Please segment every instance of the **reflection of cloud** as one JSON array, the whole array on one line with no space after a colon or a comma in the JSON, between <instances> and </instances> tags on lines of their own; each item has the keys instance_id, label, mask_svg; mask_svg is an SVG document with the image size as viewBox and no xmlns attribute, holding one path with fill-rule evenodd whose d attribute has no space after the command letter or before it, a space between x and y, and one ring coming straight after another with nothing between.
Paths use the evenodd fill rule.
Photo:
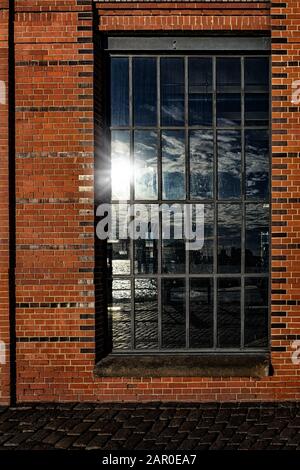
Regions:
<instances>
[{"instance_id":1,"label":"reflection of cloud","mask_svg":"<svg viewBox=\"0 0 300 470\"><path fill-rule=\"evenodd\" d=\"M264 205L258 204L252 204L246 206L246 230L268 230L269 224L269 207L264 207Z\"/></svg>"},{"instance_id":2,"label":"reflection of cloud","mask_svg":"<svg viewBox=\"0 0 300 470\"><path fill-rule=\"evenodd\" d=\"M156 132L150 131L135 131L134 157L135 161L134 165L135 179L135 195L136 199L154 199L157 195L157 136Z\"/></svg>"},{"instance_id":3,"label":"reflection of cloud","mask_svg":"<svg viewBox=\"0 0 300 470\"><path fill-rule=\"evenodd\" d=\"M184 133L180 131L166 131L162 133L162 141L163 163L165 172L169 172L181 170L182 171L181 167L185 164L185 144Z\"/></svg>"},{"instance_id":4,"label":"reflection of cloud","mask_svg":"<svg viewBox=\"0 0 300 470\"><path fill-rule=\"evenodd\" d=\"M218 167L220 172L226 173L230 173L234 177L240 177L241 165L241 135L240 131L230 131L218 131Z\"/></svg>"},{"instance_id":5,"label":"reflection of cloud","mask_svg":"<svg viewBox=\"0 0 300 470\"><path fill-rule=\"evenodd\" d=\"M191 133L189 145L190 145L190 157L191 161L190 164L191 168L190 169L192 174L194 178L198 177L202 179L212 172L213 150L213 135L212 131L195 131Z\"/></svg>"},{"instance_id":6,"label":"reflection of cloud","mask_svg":"<svg viewBox=\"0 0 300 470\"><path fill-rule=\"evenodd\" d=\"M250 131L246 132L245 155L246 161L247 183L247 192L251 194L251 196L263 196L268 185L269 161L269 154L268 131L257 131Z\"/></svg>"},{"instance_id":7,"label":"reflection of cloud","mask_svg":"<svg viewBox=\"0 0 300 470\"><path fill-rule=\"evenodd\" d=\"M239 231L241 226L241 206L236 204L219 204L218 207L218 216L220 231L224 237L228 235L228 232L233 233L235 237L239 235Z\"/></svg>"},{"instance_id":8,"label":"reflection of cloud","mask_svg":"<svg viewBox=\"0 0 300 470\"><path fill-rule=\"evenodd\" d=\"M162 114L166 117L168 117L170 121L180 122L183 121L183 102L181 106L171 105L163 105L162 108Z\"/></svg>"}]
</instances>

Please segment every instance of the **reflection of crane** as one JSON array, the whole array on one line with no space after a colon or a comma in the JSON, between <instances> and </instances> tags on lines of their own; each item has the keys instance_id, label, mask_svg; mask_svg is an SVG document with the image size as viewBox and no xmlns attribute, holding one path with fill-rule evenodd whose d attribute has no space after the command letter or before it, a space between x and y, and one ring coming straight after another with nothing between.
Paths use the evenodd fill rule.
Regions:
<instances>
[{"instance_id":1,"label":"reflection of crane","mask_svg":"<svg viewBox=\"0 0 300 470\"><path fill-rule=\"evenodd\" d=\"M264 232L262 231L260 234L260 257L263 264L265 264L265 260L269 259L268 258L269 240L269 233L268 231Z\"/></svg>"}]
</instances>

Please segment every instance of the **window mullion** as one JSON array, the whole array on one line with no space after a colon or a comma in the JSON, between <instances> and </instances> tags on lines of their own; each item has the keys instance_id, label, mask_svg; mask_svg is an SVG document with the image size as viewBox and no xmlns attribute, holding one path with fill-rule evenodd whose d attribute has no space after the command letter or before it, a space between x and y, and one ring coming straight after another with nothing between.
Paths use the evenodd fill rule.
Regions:
<instances>
[{"instance_id":1,"label":"window mullion","mask_svg":"<svg viewBox=\"0 0 300 470\"><path fill-rule=\"evenodd\" d=\"M189 166L189 131L188 124L189 126L188 115L188 89L189 85L188 78L188 56L186 56L184 60L185 72L184 90L185 96L185 107L184 111L185 129L185 189L186 199L190 200L189 183L190 177ZM185 243L185 287L186 295L185 302L186 316L185 314L186 322L186 348L189 348L190 344L190 305L189 307L190 299L190 290L189 267L189 251L187 248L187 240L184 239ZM186 221L187 214L184 212L184 223L188 223L188 226L190 226L190 221Z\"/></svg>"},{"instance_id":2,"label":"window mullion","mask_svg":"<svg viewBox=\"0 0 300 470\"><path fill-rule=\"evenodd\" d=\"M241 239L241 348L244 349L245 318L245 314L244 310L245 306L245 198L246 194L245 189L245 88L244 65L244 57L241 57L241 192L242 214Z\"/></svg>"},{"instance_id":3,"label":"window mullion","mask_svg":"<svg viewBox=\"0 0 300 470\"><path fill-rule=\"evenodd\" d=\"M218 254L218 242L217 219L218 216L217 211L218 190L217 183L218 181L217 177L218 173L217 172L218 168L217 165L217 130L216 128L217 124L216 107L216 58L214 55L213 60L213 150L214 154L213 161L213 189L214 225L213 232L214 230L213 257L213 324L213 348L216 349L218 341L217 340L217 286L218 280L216 276L218 269L218 262L217 258Z\"/></svg>"},{"instance_id":4,"label":"window mullion","mask_svg":"<svg viewBox=\"0 0 300 470\"><path fill-rule=\"evenodd\" d=\"M159 221L157 247L158 252L157 257L158 281L157 285L158 293L158 349L161 350L162 348L162 286L162 280L161 276L162 272L162 223L161 212L159 209ZM161 115L161 109L160 111L161 103L160 76L160 58L158 55L157 60L157 144L157 153L158 175L158 201L162 201L162 171L161 148L161 131L160 127Z\"/></svg>"}]
</instances>

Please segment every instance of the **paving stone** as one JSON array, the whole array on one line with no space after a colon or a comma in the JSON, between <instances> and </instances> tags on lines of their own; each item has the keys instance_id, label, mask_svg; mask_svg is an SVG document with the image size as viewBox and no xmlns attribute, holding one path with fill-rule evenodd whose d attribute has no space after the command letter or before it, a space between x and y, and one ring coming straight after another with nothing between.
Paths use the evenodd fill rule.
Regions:
<instances>
[{"instance_id":1,"label":"paving stone","mask_svg":"<svg viewBox=\"0 0 300 470\"><path fill-rule=\"evenodd\" d=\"M300 405L296 403L245 403L215 404L167 403L137 404L133 403L117 404L84 403L56 404L51 403L0 409L0 449L91 449L115 450L120 449L167 450L242 449L246 450L281 449L291 450L300 448Z\"/></svg>"},{"instance_id":2,"label":"paving stone","mask_svg":"<svg viewBox=\"0 0 300 470\"><path fill-rule=\"evenodd\" d=\"M85 448L92 440L96 435L96 433L94 432L88 431L84 433L73 443L74 448L75 447L82 448Z\"/></svg>"},{"instance_id":3,"label":"paving stone","mask_svg":"<svg viewBox=\"0 0 300 470\"><path fill-rule=\"evenodd\" d=\"M9 440L4 443L4 446L7 447L16 447L18 446L28 439L28 435L29 434L20 432L15 434L9 439Z\"/></svg>"},{"instance_id":4,"label":"paving stone","mask_svg":"<svg viewBox=\"0 0 300 470\"><path fill-rule=\"evenodd\" d=\"M103 449L106 443L109 441L110 437L107 435L97 435L87 444L86 449L88 450L92 450Z\"/></svg>"},{"instance_id":5,"label":"paving stone","mask_svg":"<svg viewBox=\"0 0 300 470\"><path fill-rule=\"evenodd\" d=\"M75 426L70 430L69 430L68 434L71 435L80 435L86 431L90 428L91 424L90 422L81 422Z\"/></svg>"},{"instance_id":6,"label":"paving stone","mask_svg":"<svg viewBox=\"0 0 300 470\"><path fill-rule=\"evenodd\" d=\"M52 432L41 441L45 444L48 444L52 446L62 438L63 438L64 434L60 432Z\"/></svg>"},{"instance_id":7,"label":"paving stone","mask_svg":"<svg viewBox=\"0 0 300 470\"><path fill-rule=\"evenodd\" d=\"M69 449L73 443L76 439L78 437L74 436L65 436L65 437L61 439L55 444L55 448L60 449Z\"/></svg>"}]
</instances>

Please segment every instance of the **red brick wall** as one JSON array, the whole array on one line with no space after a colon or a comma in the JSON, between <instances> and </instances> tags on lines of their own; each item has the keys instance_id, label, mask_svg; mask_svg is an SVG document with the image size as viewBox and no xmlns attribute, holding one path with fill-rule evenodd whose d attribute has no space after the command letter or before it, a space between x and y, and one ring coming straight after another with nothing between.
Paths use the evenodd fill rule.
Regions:
<instances>
[{"instance_id":1,"label":"red brick wall","mask_svg":"<svg viewBox=\"0 0 300 470\"><path fill-rule=\"evenodd\" d=\"M6 355L6 364L0 365L0 403L6 403L9 399L9 300L8 282L9 276L9 222L8 201L9 197L8 192L8 96L8 30L9 20L8 1L1 1L0 10L0 341L5 343Z\"/></svg>"},{"instance_id":2,"label":"red brick wall","mask_svg":"<svg viewBox=\"0 0 300 470\"><path fill-rule=\"evenodd\" d=\"M154 30L197 31L235 31L268 30L270 29L269 3L230 3L221 2L169 3L137 3L123 3L119 4L113 3L98 3L97 6L100 15L99 28L102 31L127 31L146 30L150 31Z\"/></svg>"},{"instance_id":3,"label":"red brick wall","mask_svg":"<svg viewBox=\"0 0 300 470\"><path fill-rule=\"evenodd\" d=\"M213 3L161 4L142 3L137 5L93 4L99 13L99 29L105 31L163 30L172 29L208 31L269 31L272 24L273 98L273 215L272 352L273 376L261 379L182 378L124 379L112 378L95 379L93 373L96 355L102 347L101 328L95 315L95 307L101 304L101 281L95 276L93 210L94 148L97 153L102 151L101 99L93 99L93 70L104 81L97 45L92 44L93 21L91 0L17 0L15 17L16 69L17 266L16 271L17 305L17 397L19 402L57 400L101 401L198 400L292 400L300 398L300 368L291 362L292 342L299 337L300 218L299 133L299 106L291 104L291 81L299 79L299 30L300 2L290 0L284 4L273 1L270 13L268 3L248 4ZM1 303L1 323L7 321L7 297L4 297L4 311ZM7 205L1 204L0 218L6 220ZM7 175L1 166L0 185L6 183ZM1 279L7 275L7 262L3 267L1 258ZM7 393L2 373L2 396L7 398ZM1 42L0 69L2 74L3 47ZM7 157L7 148L1 145L1 150ZM1 239L8 239L6 230ZM8 13L1 11L2 19Z\"/></svg>"}]
</instances>

